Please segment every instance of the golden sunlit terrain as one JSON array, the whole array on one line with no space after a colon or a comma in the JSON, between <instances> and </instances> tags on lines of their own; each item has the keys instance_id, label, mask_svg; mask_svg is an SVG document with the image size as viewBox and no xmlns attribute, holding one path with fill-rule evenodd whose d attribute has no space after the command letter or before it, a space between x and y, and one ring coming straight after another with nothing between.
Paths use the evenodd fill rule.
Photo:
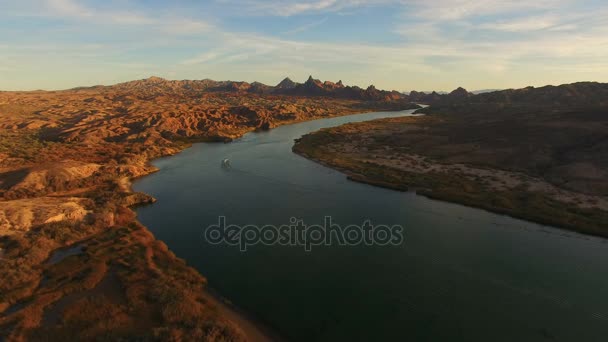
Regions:
<instances>
[{"instance_id":1,"label":"golden sunlit terrain","mask_svg":"<svg viewBox=\"0 0 608 342\"><path fill-rule=\"evenodd\" d=\"M205 279L179 259L137 222L131 206L150 203L155 200L146 194L131 192L130 180L156 171L149 163L151 159L176 153L197 141L229 141L253 130L265 130L282 124L367 111L415 108L404 97L371 89L354 89L313 80L301 85L293 83L271 93L273 87L257 88L245 83L202 81L166 81L158 77L106 87L80 88L66 91L0 92L0 275L0 333L12 341L53 336L66 340L87 339L149 338L166 340L197 339L236 341L244 339L246 334L218 308L218 301L204 291ZM335 89L346 89L349 93L334 94ZM315 97L305 96L313 89Z\"/></svg>"}]
</instances>

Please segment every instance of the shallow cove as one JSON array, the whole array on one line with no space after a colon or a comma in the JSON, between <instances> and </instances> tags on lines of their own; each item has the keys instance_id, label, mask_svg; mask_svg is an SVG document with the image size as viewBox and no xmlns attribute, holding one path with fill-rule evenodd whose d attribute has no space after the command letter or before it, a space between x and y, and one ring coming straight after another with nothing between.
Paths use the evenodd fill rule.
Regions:
<instances>
[{"instance_id":1,"label":"shallow cove","mask_svg":"<svg viewBox=\"0 0 608 342\"><path fill-rule=\"evenodd\" d=\"M136 181L133 189L151 194L159 200L156 204L137 209L139 220L172 250L207 277L211 286L239 306L273 327L292 340L307 341L311 340L518 341L600 341L608 334L608 240L586 236L419 196L347 181L344 175L292 153L293 140L308 132L344 123L411 114L406 111L371 113L311 121L280 127L267 132L251 133L232 143L199 143L175 156L160 159L153 162L161 171ZM405 242L399 247L316 247L308 253L301 247L255 245L243 254L237 247L207 244L202 238L205 227L217 223L219 215L225 215L229 224L286 224L293 215L308 223L322 223L324 215L332 215L335 223L360 224L366 219L385 224L400 224L405 227ZM227 171L220 166L223 158L229 158L233 169Z\"/></svg>"}]
</instances>

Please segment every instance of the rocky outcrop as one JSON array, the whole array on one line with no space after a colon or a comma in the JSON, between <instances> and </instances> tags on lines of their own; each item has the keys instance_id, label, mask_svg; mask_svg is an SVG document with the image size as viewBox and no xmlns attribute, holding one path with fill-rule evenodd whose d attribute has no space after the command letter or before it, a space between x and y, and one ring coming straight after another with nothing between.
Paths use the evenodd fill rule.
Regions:
<instances>
[{"instance_id":1,"label":"rocky outcrop","mask_svg":"<svg viewBox=\"0 0 608 342\"><path fill-rule=\"evenodd\" d=\"M271 92L273 88L273 87L264 84L259 82L253 82L248 90L250 93L261 94L267 94Z\"/></svg>"},{"instance_id":2,"label":"rocky outcrop","mask_svg":"<svg viewBox=\"0 0 608 342\"><path fill-rule=\"evenodd\" d=\"M305 83L297 85L293 90L292 94L300 96L320 96L329 95L330 92L328 88L327 90L321 80L315 79L310 75Z\"/></svg>"},{"instance_id":3,"label":"rocky outcrop","mask_svg":"<svg viewBox=\"0 0 608 342\"><path fill-rule=\"evenodd\" d=\"M423 92L411 91L408 97L409 101L419 103L428 104L432 104L450 102L461 102L469 98L474 96L474 94L469 92L465 89L459 86L458 88L449 93L445 94L440 94L434 91L428 94Z\"/></svg>"},{"instance_id":4,"label":"rocky outcrop","mask_svg":"<svg viewBox=\"0 0 608 342\"><path fill-rule=\"evenodd\" d=\"M278 84L274 87L276 91L277 90L287 90L295 88L298 84L294 82L288 77L287 77L284 79Z\"/></svg>"},{"instance_id":5,"label":"rocky outcrop","mask_svg":"<svg viewBox=\"0 0 608 342\"><path fill-rule=\"evenodd\" d=\"M448 98L452 100L457 100L466 99L472 96L473 96L473 94L468 92L467 90L461 87L458 87L458 88L454 90L447 95Z\"/></svg>"},{"instance_id":6,"label":"rocky outcrop","mask_svg":"<svg viewBox=\"0 0 608 342\"><path fill-rule=\"evenodd\" d=\"M434 91L428 94L423 92L411 91L408 97L409 101L418 103L429 104L435 103L441 100L442 99L442 95Z\"/></svg>"},{"instance_id":7,"label":"rocky outcrop","mask_svg":"<svg viewBox=\"0 0 608 342\"><path fill-rule=\"evenodd\" d=\"M335 83L330 81L321 81L310 76L306 82L301 84L296 83L287 78L280 83L274 88L273 93L296 96L316 97L320 96L346 99L372 101L406 101L408 97L396 91L389 91L379 90L372 85L365 89L355 86L345 86L341 80Z\"/></svg>"},{"instance_id":8,"label":"rocky outcrop","mask_svg":"<svg viewBox=\"0 0 608 342\"><path fill-rule=\"evenodd\" d=\"M82 162L71 160L63 160L57 162L45 164L22 170L23 178L7 189L5 195L6 198L17 198L37 196L52 192L63 191L81 187L85 184L87 179L94 175L102 166L98 164Z\"/></svg>"},{"instance_id":9,"label":"rocky outcrop","mask_svg":"<svg viewBox=\"0 0 608 342\"><path fill-rule=\"evenodd\" d=\"M82 221L90 212L86 207L92 204L89 199L79 198L40 197L36 198L5 201L0 202L0 236L13 234L19 231L26 231L36 226L47 223L67 221L76 222Z\"/></svg>"},{"instance_id":10,"label":"rocky outcrop","mask_svg":"<svg viewBox=\"0 0 608 342\"><path fill-rule=\"evenodd\" d=\"M335 83L330 81L321 81L310 76L305 83L297 83L287 77L275 86L270 86L257 82L249 83L245 82L202 80L169 81L158 77L151 77L147 79L122 83L112 87L118 90L132 92L136 97L149 99L160 96L171 94L201 95L205 93L220 92L285 95L307 97L316 97L320 96L347 99L375 101L386 101L407 100L407 96L395 91L378 90L373 85L365 89L355 86L345 86L341 80Z\"/></svg>"}]
</instances>

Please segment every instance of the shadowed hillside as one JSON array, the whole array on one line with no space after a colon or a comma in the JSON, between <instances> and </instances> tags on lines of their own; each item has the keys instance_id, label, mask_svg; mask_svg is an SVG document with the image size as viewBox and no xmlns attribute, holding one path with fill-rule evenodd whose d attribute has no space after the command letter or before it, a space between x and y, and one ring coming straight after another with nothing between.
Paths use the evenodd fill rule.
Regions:
<instances>
[{"instance_id":1,"label":"shadowed hillside","mask_svg":"<svg viewBox=\"0 0 608 342\"><path fill-rule=\"evenodd\" d=\"M353 179L398 189L415 188L420 193L432 197L471 205L544 223L566 227L594 234L608 235L605 229L608 225L608 84L594 83L576 83L567 85L502 91L473 95L461 89L446 95L438 95L430 106L418 111L429 115L415 118L399 118L352 124L320 131L304 137L293 149L297 152L347 171Z\"/></svg>"}]
</instances>

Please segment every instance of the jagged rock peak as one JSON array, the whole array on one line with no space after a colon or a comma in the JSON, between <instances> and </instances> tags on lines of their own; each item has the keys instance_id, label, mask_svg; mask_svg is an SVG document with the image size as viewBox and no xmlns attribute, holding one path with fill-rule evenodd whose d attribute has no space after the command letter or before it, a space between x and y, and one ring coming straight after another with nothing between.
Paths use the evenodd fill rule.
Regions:
<instances>
[{"instance_id":1,"label":"jagged rock peak","mask_svg":"<svg viewBox=\"0 0 608 342\"><path fill-rule=\"evenodd\" d=\"M458 87L458 88L452 91L451 93L461 93L465 92L468 93L468 91L462 87Z\"/></svg>"},{"instance_id":2,"label":"jagged rock peak","mask_svg":"<svg viewBox=\"0 0 608 342\"><path fill-rule=\"evenodd\" d=\"M285 89L290 89L295 87L296 85L296 83L292 81L289 77L287 77L281 81L276 87L278 88Z\"/></svg>"},{"instance_id":3,"label":"jagged rock peak","mask_svg":"<svg viewBox=\"0 0 608 342\"><path fill-rule=\"evenodd\" d=\"M305 87L314 88L323 88L324 86L322 82L320 80L316 79L315 79L311 76L309 76L309 77L305 83L304 84Z\"/></svg>"},{"instance_id":4,"label":"jagged rock peak","mask_svg":"<svg viewBox=\"0 0 608 342\"><path fill-rule=\"evenodd\" d=\"M148 78L144 80L149 81L157 82L164 81L165 81L165 79L157 76L151 76Z\"/></svg>"},{"instance_id":5,"label":"jagged rock peak","mask_svg":"<svg viewBox=\"0 0 608 342\"><path fill-rule=\"evenodd\" d=\"M450 96L467 97L469 96L469 92L465 89L461 87L459 87L453 91L449 94Z\"/></svg>"}]
</instances>

